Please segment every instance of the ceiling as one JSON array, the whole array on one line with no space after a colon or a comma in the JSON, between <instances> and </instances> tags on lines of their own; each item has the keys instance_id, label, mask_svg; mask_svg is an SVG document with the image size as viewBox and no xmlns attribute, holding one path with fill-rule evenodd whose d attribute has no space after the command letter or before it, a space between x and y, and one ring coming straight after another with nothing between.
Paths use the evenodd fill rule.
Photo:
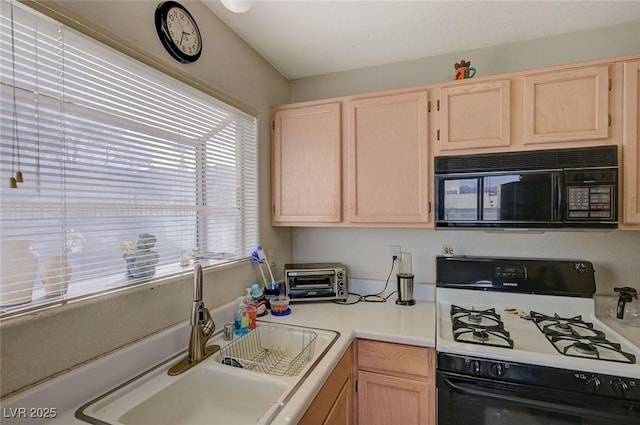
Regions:
<instances>
[{"instance_id":1,"label":"ceiling","mask_svg":"<svg viewBox=\"0 0 640 425\"><path fill-rule=\"evenodd\" d=\"M288 79L294 79L420 58L601 27L640 20L640 1L432 1L428 0L408 1L394 0L379 1L361 0L350 1L308 0L290 0L286 1L258 0L247 13L234 13L228 10L217 0L202 0L207 6Z\"/></svg>"}]
</instances>

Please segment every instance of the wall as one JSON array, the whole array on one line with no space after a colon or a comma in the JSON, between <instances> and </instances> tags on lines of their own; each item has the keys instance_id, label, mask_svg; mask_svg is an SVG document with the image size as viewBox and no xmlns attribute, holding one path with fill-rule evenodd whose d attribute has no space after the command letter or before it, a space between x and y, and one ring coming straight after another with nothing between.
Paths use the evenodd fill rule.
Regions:
<instances>
[{"instance_id":1,"label":"wall","mask_svg":"<svg viewBox=\"0 0 640 425\"><path fill-rule=\"evenodd\" d=\"M378 280L371 283L371 294L381 290L391 267L389 244L400 244L404 250L412 252L416 281L435 283L435 256L442 253L444 244L453 245L459 254L478 255L541 257L550 258L580 258L594 262L598 292L604 294L613 294L613 287L623 285L639 287L640 263L640 232L616 231L607 233L549 232L542 234L504 234L479 231L443 231L428 230L296 228L293 232L294 261L341 261L349 266L352 278ZM453 79L453 64L463 59L471 60L481 76L581 61L599 59L640 53L640 21L632 23L585 32L552 37L380 66L296 80L292 82L292 101L296 102L442 82Z\"/></svg>"},{"instance_id":2,"label":"wall","mask_svg":"<svg viewBox=\"0 0 640 425\"><path fill-rule=\"evenodd\" d=\"M421 229L304 228L294 230L294 262L341 261L349 267L350 278L376 281L371 283L371 294L382 290L391 266L389 244L400 244L403 251L412 252L414 273L416 282L435 283L435 256L441 255L445 244L453 246L457 254L490 256L571 259L584 259L594 264L598 294L614 294L613 287L622 286L640 287L638 279L640 275L640 231L586 232L548 232L536 234L488 232L473 230L464 231ZM396 269L393 273L390 289L394 287Z\"/></svg>"},{"instance_id":3,"label":"wall","mask_svg":"<svg viewBox=\"0 0 640 425\"><path fill-rule=\"evenodd\" d=\"M154 12L157 2L143 1L46 1L34 7L49 8L88 28L131 53L183 77L211 87L223 97L227 97L258 114L259 126L259 174L261 243L268 249L276 249L279 264L292 260L292 238L290 229L270 227L271 196L270 188L270 105L288 103L290 97L289 82L243 41L199 1L181 1L197 20L203 36L203 54L198 62L185 65L172 59L160 44L154 26ZM47 311L4 321L0 325L1 353L0 370L2 374L0 396L4 397L171 326L188 318L192 297L192 276L161 281L129 291L75 303ZM204 298L208 308L219 306L244 293L243 289L254 282L255 272L247 260L223 267L205 270ZM185 334L185 348L188 339Z\"/></svg>"},{"instance_id":4,"label":"wall","mask_svg":"<svg viewBox=\"0 0 640 425\"><path fill-rule=\"evenodd\" d=\"M291 102L296 102L400 88L426 84L438 83L453 80L454 72L454 64L462 59L469 60L476 69L477 77L582 61L608 58L640 53L640 20L630 23L588 31L562 35L492 47L484 48L355 70L335 73L295 80L291 82Z\"/></svg>"}]
</instances>

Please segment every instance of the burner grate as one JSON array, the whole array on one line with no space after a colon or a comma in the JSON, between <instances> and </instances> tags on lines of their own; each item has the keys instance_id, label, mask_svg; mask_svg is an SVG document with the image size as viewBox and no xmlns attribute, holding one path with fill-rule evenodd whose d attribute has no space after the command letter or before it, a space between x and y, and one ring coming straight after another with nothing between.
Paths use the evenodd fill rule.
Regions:
<instances>
[{"instance_id":1,"label":"burner grate","mask_svg":"<svg viewBox=\"0 0 640 425\"><path fill-rule=\"evenodd\" d=\"M453 305L451 307L451 314L454 340L460 342L485 345L503 348L514 348L514 343L508 331L504 329L504 325L498 313L496 313L494 308L483 310L469 309Z\"/></svg>"},{"instance_id":2,"label":"burner grate","mask_svg":"<svg viewBox=\"0 0 640 425\"><path fill-rule=\"evenodd\" d=\"M556 314L550 316L531 311L530 316L538 328L558 352L564 355L582 358L591 358L606 361L635 364L637 359L634 354L623 351L621 345L608 340L605 333L595 328L592 323L584 321L580 315L567 318L563 318ZM614 358L601 355L604 353L612 354Z\"/></svg>"}]
</instances>

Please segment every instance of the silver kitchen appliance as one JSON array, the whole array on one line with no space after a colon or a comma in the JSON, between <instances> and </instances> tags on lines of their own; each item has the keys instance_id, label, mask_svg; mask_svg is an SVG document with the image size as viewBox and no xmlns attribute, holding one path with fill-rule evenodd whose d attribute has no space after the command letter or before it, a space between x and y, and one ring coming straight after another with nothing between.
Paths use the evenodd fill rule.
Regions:
<instances>
[{"instance_id":1,"label":"silver kitchen appliance","mask_svg":"<svg viewBox=\"0 0 640 425\"><path fill-rule=\"evenodd\" d=\"M398 297L395 304L404 305L415 305L415 300L413 297L414 279L414 275L412 271L412 257L410 252L402 252L401 251L397 276L397 289Z\"/></svg>"},{"instance_id":2,"label":"silver kitchen appliance","mask_svg":"<svg viewBox=\"0 0 640 425\"><path fill-rule=\"evenodd\" d=\"M341 263L299 263L297 264L285 264L284 270L285 290L291 302L304 301L318 301L347 300L348 296L348 282L347 269L345 265Z\"/></svg>"}]
</instances>

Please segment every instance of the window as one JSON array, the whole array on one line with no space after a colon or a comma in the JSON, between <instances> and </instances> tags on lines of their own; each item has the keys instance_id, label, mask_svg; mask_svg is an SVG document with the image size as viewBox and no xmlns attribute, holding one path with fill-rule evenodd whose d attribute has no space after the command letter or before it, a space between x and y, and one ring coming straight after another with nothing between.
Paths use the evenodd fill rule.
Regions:
<instances>
[{"instance_id":1,"label":"window","mask_svg":"<svg viewBox=\"0 0 640 425\"><path fill-rule=\"evenodd\" d=\"M211 264L247 257L258 243L257 190L257 119L39 14L22 5L1 0L1 142L0 222L1 260L0 302L4 316L36 307L64 302L73 298L183 272L195 250ZM10 189L8 181L20 170L25 181ZM37 255L37 267L30 267Z\"/></svg>"}]
</instances>

